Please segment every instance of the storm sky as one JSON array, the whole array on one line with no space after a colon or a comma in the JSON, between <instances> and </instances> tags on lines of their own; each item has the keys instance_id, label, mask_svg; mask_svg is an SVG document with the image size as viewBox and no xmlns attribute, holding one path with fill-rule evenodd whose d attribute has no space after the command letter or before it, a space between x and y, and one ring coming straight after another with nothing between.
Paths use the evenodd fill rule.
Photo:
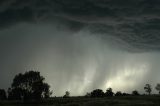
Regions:
<instances>
[{"instance_id":1,"label":"storm sky","mask_svg":"<svg viewBox=\"0 0 160 106\"><path fill-rule=\"evenodd\" d=\"M153 93L157 93L154 89L155 85L160 82L160 37L160 0L0 0L0 88L7 89L11 84L12 80L16 74L31 70L40 71L42 75L46 78L46 82L50 84L54 96L63 96L66 90L70 91L71 95L84 95L85 93L97 88L105 90L109 87L113 87L113 91L121 91L130 93L135 89L144 94L143 86L147 83L151 84L153 89Z\"/></svg>"}]
</instances>

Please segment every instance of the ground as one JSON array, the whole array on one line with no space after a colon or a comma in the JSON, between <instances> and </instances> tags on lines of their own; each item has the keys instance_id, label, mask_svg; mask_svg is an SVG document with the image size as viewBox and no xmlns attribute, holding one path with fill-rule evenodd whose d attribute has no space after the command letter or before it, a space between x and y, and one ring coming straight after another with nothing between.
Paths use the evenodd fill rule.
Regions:
<instances>
[{"instance_id":1,"label":"ground","mask_svg":"<svg viewBox=\"0 0 160 106\"><path fill-rule=\"evenodd\" d=\"M6 101L0 102L0 106L160 106L160 96L126 96L124 97L114 97L98 98L91 98L79 97L63 98L53 98L48 100L44 100L44 101L40 103L22 102L14 101L10 102Z\"/></svg>"}]
</instances>

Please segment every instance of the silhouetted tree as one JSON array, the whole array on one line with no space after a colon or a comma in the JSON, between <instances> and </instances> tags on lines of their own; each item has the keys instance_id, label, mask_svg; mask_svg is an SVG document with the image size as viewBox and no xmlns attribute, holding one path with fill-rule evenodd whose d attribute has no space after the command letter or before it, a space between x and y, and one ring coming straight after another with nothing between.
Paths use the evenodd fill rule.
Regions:
<instances>
[{"instance_id":1,"label":"silhouetted tree","mask_svg":"<svg viewBox=\"0 0 160 106\"><path fill-rule=\"evenodd\" d=\"M126 93L122 93L122 96L130 96L131 94Z\"/></svg>"},{"instance_id":2,"label":"silhouetted tree","mask_svg":"<svg viewBox=\"0 0 160 106\"><path fill-rule=\"evenodd\" d=\"M159 93L160 95L160 84L157 84L155 88Z\"/></svg>"},{"instance_id":3,"label":"silhouetted tree","mask_svg":"<svg viewBox=\"0 0 160 106\"><path fill-rule=\"evenodd\" d=\"M140 95L137 90L133 90L135 91L132 91L132 95L136 96Z\"/></svg>"},{"instance_id":4,"label":"silhouetted tree","mask_svg":"<svg viewBox=\"0 0 160 106\"><path fill-rule=\"evenodd\" d=\"M70 97L70 92L68 91L66 91L64 96L62 97L66 98Z\"/></svg>"},{"instance_id":5,"label":"silhouetted tree","mask_svg":"<svg viewBox=\"0 0 160 106\"><path fill-rule=\"evenodd\" d=\"M117 91L115 95L116 96L123 96L121 91Z\"/></svg>"},{"instance_id":6,"label":"silhouetted tree","mask_svg":"<svg viewBox=\"0 0 160 106\"><path fill-rule=\"evenodd\" d=\"M144 88L145 92L147 92L150 96L152 89L150 84L146 84Z\"/></svg>"},{"instance_id":7,"label":"silhouetted tree","mask_svg":"<svg viewBox=\"0 0 160 106\"><path fill-rule=\"evenodd\" d=\"M105 96L113 96L114 94L112 90L112 88L108 88L106 91Z\"/></svg>"},{"instance_id":8,"label":"silhouetted tree","mask_svg":"<svg viewBox=\"0 0 160 106\"><path fill-rule=\"evenodd\" d=\"M99 89L95 89L97 90L93 90L91 93L91 97L103 97L104 95L104 94L103 90Z\"/></svg>"},{"instance_id":9,"label":"silhouetted tree","mask_svg":"<svg viewBox=\"0 0 160 106\"><path fill-rule=\"evenodd\" d=\"M12 88L14 89L9 88L8 91L8 99L11 100L22 100L23 99L26 92L24 92L26 91L20 88Z\"/></svg>"},{"instance_id":10,"label":"silhouetted tree","mask_svg":"<svg viewBox=\"0 0 160 106\"><path fill-rule=\"evenodd\" d=\"M11 88L9 88L8 93L8 95L9 99L18 100L23 100L21 99L27 100L31 99L35 100L39 100L43 98L48 98L51 94L50 89L49 91L50 86L46 83L44 83L44 77L40 75L40 72L32 71L28 71L30 72L27 72L23 74L19 73L21 74L16 75L13 81Z\"/></svg>"},{"instance_id":11,"label":"silhouetted tree","mask_svg":"<svg viewBox=\"0 0 160 106\"><path fill-rule=\"evenodd\" d=\"M4 89L0 89L0 100L6 100L7 98L6 93Z\"/></svg>"}]
</instances>

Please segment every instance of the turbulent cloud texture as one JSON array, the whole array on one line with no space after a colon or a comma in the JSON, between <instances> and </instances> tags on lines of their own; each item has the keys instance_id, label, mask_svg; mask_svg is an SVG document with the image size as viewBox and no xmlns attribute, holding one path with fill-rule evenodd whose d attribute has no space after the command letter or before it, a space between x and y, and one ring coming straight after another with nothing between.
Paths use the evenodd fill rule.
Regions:
<instances>
[{"instance_id":1,"label":"turbulent cloud texture","mask_svg":"<svg viewBox=\"0 0 160 106\"><path fill-rule=\"evenodd\" d=\"M159 80L159 63L160 57L159 53L160 47L160 4L160 0L1 0L0 3L0 79L0 86L6 88L8 87L15 74L29 70L38 70L42 72L42 74L46 76L46 80L52 85L52 89L55 91L55 95L63 95L66 90L70 90L72 95L81 95L96 88L101 88L105 90L108 87L112 87L116 90L129 91L136 89L143 91L143 85L146 83L152 83L154 86Z\"/></svg>"},{"instance_id":2,"label":"turbulent cloud texture","mask_svg":"<svg viewBox=\"0 0 160 106\"><path fill-rule=\"evenodd\" d=\"M62 21L68 25L72 28L78 29L84 26L88 29L95 33L103 33L105 38L112 36L117 38L128 44L132 49L133 51L133 47L136 51L151 50L156 50L160 48L159 46L160 36L159 38L160 20L160 1L158 0L119 0L83 0L79 1L71 0L32 0L2 0L0 4L1 9L0 10L0 19L1 27L11 25L15 23L24 22L41 22L50 21L48 22L57 21Z\"/></svg>"}]
</instances>

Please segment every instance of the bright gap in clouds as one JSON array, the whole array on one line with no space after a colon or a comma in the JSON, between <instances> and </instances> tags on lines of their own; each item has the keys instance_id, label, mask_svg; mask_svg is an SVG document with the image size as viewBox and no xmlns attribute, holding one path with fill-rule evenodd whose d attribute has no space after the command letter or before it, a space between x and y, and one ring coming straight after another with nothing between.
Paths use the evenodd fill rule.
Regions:
<instances>
[{"instance_id":1,"label":"bright gap in clouds","mask_svg":"<svg viewBox=\"0 0 160 106\"><path fill-rule=\"evenodd\" d=\"M149 68L148 64L140 64L139 66L139 64L135 66L132 66L132 63L127 64L129 65L124 66L124 68L120 69L119 70L114 76L107 80L106 84L106 88L110 88L108 87L114 88L114 91L127 91L129 93L133 91L133 89L137 89L134 87L146 78L144 77L146 77L149 70ZM127 90L128 89L130 90Z\"/></svg>"}]
</instances>

